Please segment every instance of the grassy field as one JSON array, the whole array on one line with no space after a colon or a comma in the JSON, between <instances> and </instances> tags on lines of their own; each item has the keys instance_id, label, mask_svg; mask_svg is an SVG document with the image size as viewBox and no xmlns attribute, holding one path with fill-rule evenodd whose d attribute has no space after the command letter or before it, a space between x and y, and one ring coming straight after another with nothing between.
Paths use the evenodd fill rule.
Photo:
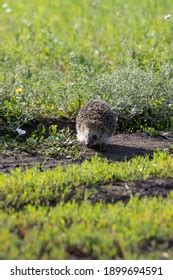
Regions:
<instances>
[{"instance_id":1,"label":"grassy field","mask_svg":"<svg viewBox=\"0 0 173 280\"><path fill-rule=\"evenodd\" d=\"M54 208L44 207L39 207L35 208L31 206L20 212L14 212L9 215L4 212L0 211L0 232L1 236L0 245L0 259L7 259L72 259L78 258L82 259L173 259L173 252L171 247L172 239L173 215L173 196L166 199L168 200L158 199L144 199L140 201L136 199L132 199L126 206L121 203L114 205L105 205L101 203L94 205L84 202L80 205L73 203L60 204Z\"/></svg>"},{"instance_id":2,"label":"grassy field","mask_svg":"<svg viewBox=\"0 0 173 280\"><path fill-rule=\"evenodd\" d=\"M4 122L9 124L8 128L12 130L17 126L34 117L49 115L64 116L75 116L82 104L92 97L99 97L109 102L119 112L119 126L122 130L130 128L134 130L146 125L152 126L157 129L171 126L170 112L172 108L172 97L173 87L171 82L173 53L172 47L173 23L172 17L165 19L166 15L173 9L170 1L111 1L74 1L49 1L44 0L38 1L9 1L0 6L1 20L0 74L1 92L3 102L1 116ZM131 118L131 124L127 123L127 118Z\"/></svg>"},{"instance_id":3,"label":"grassy field","mask_svg":"<svg viewBox=\"0 0 173 280\"><path fill-rule=\"evenodd\" d=\"M0 232L1 236L0 247L0 258L10 259L23 258L27 259L92 258L103 259L136 258L169 259L173 257L172 245L173 213L173 198L171 194L167 199L155 198L136 198L130 193L131 200L126 204L120 202L116 204L106 202L106 188L108 192L113 182L120 181L138 181L152 176L173 178L173 158L163 153L157 153L152 160L141 158L137 158L125 163L109 163L98 158L93 158L92 162L85 162L81 165L70 165L65 168L58 166L54 169L41 172L36 169L29 169L24 173L19 170L13 171L11 175L0 174ZM105 186L103 196L99 190L104 181Z\"/></svg>"},{"instance_id":4,"label":"grassy field","mask_svg":"<svg viewBox=\"0 0 173 280\"><path fill-rule=\"evenodd\" d=\"M19 169L14 170L4 169L10 173L0 172L0 259L107 259L158 259L173 259L173 196L171 192L173 183L173 162L171 146L164 151L126 160L126 153L123 154L123 162L118 162L95 155L88 160L76 141L74 129L76 115L83 104L92 98L100 98L108 102L118 114L118 133L142 132L154 136L160 136L164 132L173 128L173 51L172 43L173 29L173 5L171 0L162 1L136 0L58 0L0 1L0 168L4 159L15 160L17 155L41 156L42 163L32 168L26 168L24 172ZM44 169L47 159L59 157L65 162L52 169ZM19 128L25 131L25 135L20 135ZM151 197L146 197L151 188ZM140 189L141 183L146 186ZM122 200L121 192L125 193ZM71 159L68 165L67 159ZM156 140L152 137L151 142Z\"/></svg>"}]
</instances>

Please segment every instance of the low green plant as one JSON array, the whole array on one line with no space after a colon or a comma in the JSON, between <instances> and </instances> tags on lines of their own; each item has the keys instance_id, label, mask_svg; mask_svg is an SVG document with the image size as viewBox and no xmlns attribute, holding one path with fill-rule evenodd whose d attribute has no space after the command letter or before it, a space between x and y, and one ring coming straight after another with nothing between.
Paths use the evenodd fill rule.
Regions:
<instances>
[{"instance_id":1,"label":"low green plant","mask_svg":"<svg viewBox=\"0 0 173 280\"><path fill-rule=\"evenodd\" d=\"M139 131L141 131L147 133L149 135L154 137L161 136L161 133L157 130L151 127L145 126L141 126Z\"/></svg>"},{"instance_id":2,"label":"low green plant","mask_svg":"<svg viewBox=\"0 0 173 280\"><path fill-rule=\"evenodd\" d=\"M157 178L168 177L173 178L173 161L172 156L163 152L155 153L153 159L151 160L147 157L137 157L127 162L110 163L106 160L94 156L91 161L84 161L81 165L73 164L65 167L59 165L55 168L51 170L40 171L36 168L28 169L24 172L19 169L12 171L10 175L4 174L0 174L0 208L4 209L11 208L18 210L23 208L27 205L55 205L60 202L73 201L81 202L90 199L98 188L100 184L111 184L111 182L122 181L131 181L144 180L151 177Z\"/></svg>"},{"instance_id":3,"label":"low green plant","mask_svg":"<svg viewBox=\"0 0 173 280\"><path fill-rule=\"evenodd\" d=\"M17 212L7 213L1 210L0 213L0 259L84 259L172 259L173 253L171 244L172 240L173 222L173 195L171 194L166 200L161 198L139 199L134 198L127 204L118 203L114 205L99 203L92 205L86 201L80 205L73 203L61 203L54 208L44 207L35 207L29 206L22 212Z\"/></svg>"},{"instance_id":4,"label":"low green plant","mask_svg":"<svg viewBox=\"0 0 173 280\"><path fill-rule=\"evenodd\" d=\"M30 150L37 152L39 154L43 155L47 157L66 156L71 157L75 157L79 156L79 149L76 140L76 138L72 133L69 128L60 130L57 127L57 125L51 125L49 128L49 133L47 138L45 135L45 131L44 127L43 127L41 132L32 133L30 137L26 139L26 143L24 143L23 147L21 144L21 149L24 149L30 152Z\"/></svg>"},{"instance_id":5,"label":"low green plant","mask_svg":"<svg viewBox=\"0 0 173 280\"><path fill-rule=\"evenodd\" d=\"M119 118L118 125L120 130L125 130L134 131L141 128L141 126L149 127L154 130L165 130L171 127L172 110L171 105L173 101L173 95L172 74L172 69L170 65L166 65L161 69L160 73L154 73L151 69L143 70L133 63L131 63L126 67L117 69L113 74L104 75L100 78L99 83L98 91L100 94L101 98L109 102L117 112Z\"/></svg>"},{"instance_id":6,"label":"low green plant","mask_svg":"<svg viewBox=\"0 0 173 280\"><path fill-rule=\"evenodd\" d=\"M0 52L0 153L24 150L40 153L45 159L50 156L79 157L79 152L74 137L69 130L60 130L54 126L51 127L47 136L43 126L39 126L37 131L26 137L16 136L16 129L21 128L33 119L42 119L49 116L75 118L79 110L89 99L100 98L108 102L118 114L118 131L144 131L155 136L160 130L173 130L173 100L172 67L173 57L172 46L173 26L172 13L173 15L172 1L128 0L117 1L111 0L96 1L92 0L56 1L52 0L18 1L7 0L0 4L0 41L1 45ZM143 199L133 198L126 204L119 203L112 205L101 202L91 205L90 201L100 190L101 183L113 187L112 182L144 180L148 178L173 178L173 160L171 155L156 152L153 159L139 157L124 163L110 163L97 157L80 165L58 166L52 170L40 171L40 167L24 170L17 169L8 174L0 174L0 259L76 259L80 258L107 259L173 259L172 245L173 217L173 194L166 199L156 198L147 198Z\"/></svg>"},{"instance_id":7,"label":"low green plant","mask_svg":"<svg viewBox=\"0 0 173 280\"><path fill-rule=\"evenodd\" d=\"M8 129L13 131L24 123L33 118L56 115L57 116L75 116L83 104L90 98L101 98L109 102L118 112L119 118L118 127L122 130L139 130L141 125L147 126L157 130L170 129L172 112L172 23L172 16L167 17L168 11L171 15L171 0L164 1L160 0L156 4L148 0L136 1L132 0L117 2L113 0L93 1L89 0L75 1L57 1L35 0L34 5L26 1L15 3L8 1L0 6L2 22L1 27L1 37L3 41L0 52L0 118ZM165 70L163 75L163 65L167 65ZM42 18L46 18L43 24ZM135 68L132 62L136 62Z\"/></svg>"},{"instance_id":8,"label":"low green plant","mask_svg":"<svg viewBox=\"0 0 173 280\"><path fill-rule=\"evenodd\" d=\"M7 134L0 138L0 153L4 154L7 149L14 150L14 155L19 153L22 151L26 152L29 154L41 155L44 159L44 164L49 157L55 157L80 158L80 152L78 143L75 136L69 128L65 129L58 129L57 125L50 125L48 133L43 125L39 124L36 130L28 136L24 135L17 135L17 131L14 136L11 140L11 136Z\"/></svg>"},{"instance_id":9,"label":"low green plant","mask_svg":"<svg viewBox=\"0 0 173 280\"><path fill-rule=\"evenodd\" d=\"M79 64L79 62L73 59L70 66L68 74L61 73L58 81L55 75L49 73L47 69L42 69L44 80L35 83L32 77L29 83L22 75L19 79L23 79L24 89L19 93L11 94L4 91L4 98L1 105L3 117L9 130L12 131L26 123L33 118L45 117L43 115L54 115L58 116L75 117L80 108L90 99L100 98L108 102L118 114L118 129L122 131L134 131L139 130L143 127L148 127L155 130L164 130L172 128L172 105L173 101L172 68L170 65L166 65L161 69L159 73L155 73L150 67L148 70L143 70L134 63L130 62L127 66L119 68L111 74L96 74L93 68ZM52 87L49 87L50 80Z\"/></svg>"}]
</instances>

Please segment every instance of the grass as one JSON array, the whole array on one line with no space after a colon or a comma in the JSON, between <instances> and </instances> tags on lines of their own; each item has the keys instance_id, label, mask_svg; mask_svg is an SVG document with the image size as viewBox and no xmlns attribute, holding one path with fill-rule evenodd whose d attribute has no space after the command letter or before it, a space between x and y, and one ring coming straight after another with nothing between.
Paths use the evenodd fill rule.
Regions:
<instances>
[{"instance_id":1,"label":"grass","mask_svg":"<svg viewBox=\"0 0 173 280\"><path fill-rule=\"evenodd\" d=\"M173 10L172 1L128 0L86 0L76 1L50 0L18 1L8 0L4 2L0 0L0 149L1 153L10 148L15 155L15 149L38 152L46 157L60 155L64 156L79 157L79 151L73 135L69 130L61 130L53 125L46 136L44 126L38 126L32 134L23 137L17 134L16 129L25 127L32 119L44 119L52 116L74 118L83 104L92 98L100 98L106 100L118 114L118 131L146 131L154 135L158 134L160 130L173 130L173 93L172 72L173 52L172 46L173 26ZM55 169L42 171L37 167L21 172L19 168L9 174L0 173L0 259L56 259L67 258L128 259L132 258L165 259L173 259L172 240L173 221L172 194L165 198L133 198L126 204L106 204L104 199L92 204L91 199L98 191L101 184L112 186L112 182L145 180L149 178L173 178L173 158L167 153L155 152L153 159L138 157L123 163L110 163L95 157L79 165L75 164L64 167L58 165Z\"/></svg>"},{"instance_id":2,"label":"grass","mask_svg":"<svg viewBox=\"0 0 173 280\"><path fill-rule=\"evenodd\" d=\"M157 152L152 160L145 157L139 157L123 163L109 163L97 157L93 158L91 162L86 161L79 165L75 164L69 165L65 168L58 166L54 169L41 172L35 167L22 173L19 168L9 174L0 174L0 232L1 236L0 247L0 259L67 259L71 258L118 259L171 259L173 255L171 244L172 240L173 220L172 193L166 199L160 198L131 198L127 204L120 203L114 204L105 203L103 198L93 204L90 201L99 190L101 184L107 184L111 186L112 181L132 181L145 180L150 177L161 178L173 178L173 160L171 156L163 152Z\"/></svg>"},{"instance_id":3,"label":"grass","mask_svg":"<svg viewBox=\"0 0 173 280\"><path fill-rule=\"evenodd\" d=\"M66 68L66 57L69 52L75 53L83 60L99 68L106 68L115 64L124 63L132 57L137 59L141 65L152 63L159 65L172 59L172 50L171 46L172 30L172 18L165 20L164 16L172 13L171 0L161 1L135 1L131 0L125 1L91 1L93 0L81 1L52 1L41 0L16 2L12 1L6 1L7 7L1 7L1 37L4 41L2 48L2 52L8 58L11 52L13 55L13 61L18 62L30 63L37 60L40 65L53 65L56 61L59 66ZM11 10L10 14L8 11L9 7Z\"/></svg>"},{"instance_id":4,"label":"grass","mask_svg":"<svg viewBox=\"0 0 173 280\"><path fill-rule=\"evenodd\" d=\"M126 205L119 203L112 205L105 205L101 203L94 205L84 202L80 205L74 203L58 204L55 208L39 207L28 207L22 212L16 212L8 214L1 210L0 213L0 232L1 236L0 245L0 259L67 259L71 258L110 259L171 259L173 256L173 251L171 247L173 223L173 198L171 195L167 200L154 198L141 200L133 199Z\"/></svg>"},{"instance_id":5,"label":"grass","mask_svg":"<svg viewBox=\"0 0 173 280\"><path fill-rule=\"evenodd\" d=\"M111 183L111 181L135 181L145 179L152 177L160 178L163 177L173 177L173 161L172 157L164 153L156 153L152 161L148 158L138 157L124 163L109 163L98 158L97 157L93 158L91 162L87 161L84 162L80 165L75 164L66 166L66 168L59 166L52 170L48 170L41 172L36 168L27 170L23 173L18 169L10 175L2 174L0 176L0 205L2 209L14 208L14 209L19 210L29 204L37 206L42 205L54 205L60 201L65 202L69 200L73 200L77 202L84 200L93 195L99 185L105 183Z\"/></svg>"},{"instance_id":6,"label":"grass","mask_svg":"<svg viewBox=\"0 0 173 280\"><path fill-rule=\"evenodd\" d=\"M165 15L171 12L171 1L120 1L94 1L90 0L84 1L39 1L35 0L18 2L10 1L0 7L1 17L1 39L2 43L0 53L0 93L2 97L0 112L1 124L9 130L14 132L16 128L34 117L61 116L75 117L80 107L90 98L101 98L109 102L119 114L119 129L124 130L138 130L142 126L148 126L155 129L172 128L172 62L173 57L171 43L173 22L171 17L165 20Z\"/></svg>"}]
</instances>

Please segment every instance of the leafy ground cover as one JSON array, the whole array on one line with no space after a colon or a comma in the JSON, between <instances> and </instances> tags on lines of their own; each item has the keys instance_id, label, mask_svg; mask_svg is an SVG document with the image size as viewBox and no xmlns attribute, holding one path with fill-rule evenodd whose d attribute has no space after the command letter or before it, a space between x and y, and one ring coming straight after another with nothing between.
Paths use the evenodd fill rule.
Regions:
<instances>
[{"instance_id":1,"label":"leafy ground cover","mask_svg":"<svg viewBox=\"0 0 173 280\"><path fill-rule=\"evenodd\" d=\"M81 106L90 98L101 98L109 102L118 113L119 117L119 129L124 130L136 130L147 126L157 129L172 128L172 67L171 63L173 58L171 44L173 22L171 17L164 17L172 10L171 0L163 1L111 1L52 1L35 1L8 1L0 6L1 20L1 35L0 64L1 124L14 132L16 128L34 117L55 116L75 116Z\"/></svg>"},{"instance_id":2,"label":"leafy ground cover","mask_svg":"<svg viewBox=\"0 0 173 280\"><path fill-rule=\"evenodd\" d=\"M153 160L145 157L139 157L123 163L109 163L96 157L79 165L58 166L54 169L41 172L36 168L29 169L22 173L19 168L10 174L0 174L0 229L1 235L0 250L2 259L16 259L20 258L29 259L59 259L63 258L78 259L84 258L95 259L123 259L136 258L169 259L173 257L172 244L173 217L172 200L172 194L167 194L172 190L173 160L170 155L163 153L155 153ZM153 198L134 198L148 195L147 191L150 187L151 195L158 196ZM125 204L121 202L115 203L124 190L124 198L120 198ZM160 194L167 195L166 199L161 199ZM142 184L146 184L145 193L139 192L144 190ZM136 180L136 190L132 184ZM153 176L154 180L146 181ZM164 193L158 189L164 189ZM169 183L166 178L170 178Z\"/></svg>"},{"instance_id":3,"label":"leafy ground cover","mask_svg":"<svg viewBox=\"0 0 173 280\"><path fill-rule=\"evenodd\" d=\"M35 131L34 136L28 137L26 141L18 143L15 139L7 144L5 142L2 146L2 152L0 156L0 171L5 172L9 172L17 167L24 171L26 167L31 167L35 165L41 170L54 167L60 164L65 166L70 163L80 163L85 160L90 159L95 155L97 155L104 159L107 159L109 162L124 161L128 160L136 156L144 156L148 155L151 159L155 150L159 149L160 150L172 153L173 138L168 139L162 136L151 136L144 132L130 134L126 133L120 133L115 135L111 144L106 146L104 150L100 149L100 147L91 148L87 148L77 143L75 134L72 138L66 137L65 143L58 141L57 142L58 136L49 137L45 140L40 137L40 139ZM69 137L68 128L65 134ZM64 135L59 139L64 139ZM51 141L47 142L49 138Z\"/></svg>"},{"instance_id":4,"label":"leafy ground cover","mask_svg":"<svg viewBox=\"0 0 173 280\"><path fill-rule=\"evenodd\" d=\"M78 259L82 258L113 259L134 258L169 259L173 258L173 209L172 204L173 174L172 141L162 137L164 131L173 129L173 51L172 47L173 25L173 6L171 0L161 1L139 0L89 0L73 1L53 0L17 1L9 0L4 2L0 0L0 160L0 169L10 174L0 173L0 259L59 259L63 258ZM100 98L107 101L118 114L118 124L117 131L122 133L114 137L113 143L105 153L83 150L77 144L75 134L75 117L81 106L91 98ZM39 162L39 166L29 169L25 165L32 165ZM44 170L49 159L48 167L58 165L53 169ZM127 135L132 132L143 132L145 136L137 134ZM152 153L158 148L167 151ZM27 162L22 165L22 157ZM160 137L149 137L147 134ZM143 154L143 157L132 157ZM18 165L18 169L10 171Z\"/></svg>"},{"instance_id":5,"label":"leafy ground cover","mask_svg":"<svg viewBox=\"0 0 173 280\"><path fill-rule=\"evenodd\" d=\"M154 259L171 259L173 256L172 244L173 212L173 199L170 195L166 200L160 198L142 199L144 200L133 199L126 205L119 203L112 205L105 205L101 203L94 205L84 202L80 205L73 203L60 204L54 208L40 207L35 208L31 206L27 208L22 212L14 212L9 215L1 210L0 221L0 232L1 236L0 243L0 259L7 259L58 259L141 259L145 258Z\"/></svg>"},{"instance_id":6,"label":"leafy ground cover","mask_svg":"<svg viewBox=\"0 0 173 280\"><path fill-rule=\"evenodd\" d=\"M147 157L137 157L128 162L110 163L105 160L93 157L91 161L85 161L80 165L75 164L73 165L67 165L65 168L59 164L55 169L42 172L35 168L26 170L25 172L21 172L19 168L10 175L2 174L0 176L0 184L1 206L4 209L12 207L17 210L29 204L37 206L42 205L53 205L61 201L65 202L69 200L79 201L79 202L86 198L92 196L96 192L97 188L100 184L106 183L107 185L113 181L130 181L145 180L150 177L160 178L162 177L169 178L173 178L173 162L172 157L164 153L155 153L152 161Z\"/></svg>"}]
</instances>

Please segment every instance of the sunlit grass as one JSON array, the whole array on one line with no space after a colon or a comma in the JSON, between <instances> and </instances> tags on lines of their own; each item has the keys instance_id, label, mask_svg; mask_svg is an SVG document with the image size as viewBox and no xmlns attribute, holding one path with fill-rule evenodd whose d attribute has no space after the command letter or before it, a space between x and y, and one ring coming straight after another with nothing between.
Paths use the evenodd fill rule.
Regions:
<instances>
[{"instance_id":1,"label":"sunlit grass","mask_svg":"<svg viewBox=\"0 0 173 280\"><path fill-rule=\"evenodd\" d=\"M79 206L75 203L60 204L56 207L51 209L40 207L39 208L29 207L23 212L7 214L0 210L0 259L71 259L69 258L111 259L172 259L173 255L173 251L169 244L172 239L173 221L173 196L171 195L167 200L155 198L137 200L139 199L133 199L126 205L119 203L115 205L107 205L101 204L92 205L86 202Z\"/></svg>"},{"instance_id":2,"label":"sunlit grass","mask_svg":"<svg viewBox=\"0 0 173 280\"><path fill-rule=\"evenodd\" d=\"M173 50L172 46L173 28L173 1L127 0L58 0L0 1L0 126L2 133L2 151L8 147L29 150L37 149L45 155L54 155L58 152L64 155L78 156L78 150L74 139L68 131L53 130L47 138L39 132L39 126L23 143L19 136L23 124L34 118L43 118L50 116L74 118L81 107L90 98L100 98L106 100L119 115L118 129L129 131L143 130L157 134L159 130L172 129L173 90L172 75ZM132 259L138 258L159 259L173 259L173 253L170 243L172 242L173 220L172 194L167 198L149 198L141 199L133 198L126 204L119 203L111 205L100 202L91 205L91 198L103 183L111 186L112 182L145 180L149 178L173 178L173 159L168 153L155 153L154 158L138 157L124 163L110 163L95 156L91 161L85 161L80 165L75 164L64 167L58 166L51 170L40 171L39 166L23 172L17 169L9 174L0 174L0 259L59 259L63 258Z\"/></svg>"},{"instance_id":3,"label":"sunlit grass","mask_svg":"<svg viewBox=\"0 0 173 280\"><path fill-rule=\"evenodd\" d=\"M113 181L131 181L144 180L150 177L160 178L163 177L167 178L169 177L173 178L173 161L172 157L164 153L156 153L151 161L146 157L138 157L124 163L109 163L105 160L95 157L93 158L91 162L87 161L84 162L80 165L75 164L69 165L65 168L62 166L58 166L52 170L46 170L42 172L35 168L29 169L22 173L19 168L15 171L12 171L11 175L0 174L0 205L2 209L13 208L17 210L22 208L29 204L37 206L42 205L54 205L62 201L73 200L77 202L89 199L98 187L99 189L99 184L110 183Z\"/></svg>"}]
</instances>

